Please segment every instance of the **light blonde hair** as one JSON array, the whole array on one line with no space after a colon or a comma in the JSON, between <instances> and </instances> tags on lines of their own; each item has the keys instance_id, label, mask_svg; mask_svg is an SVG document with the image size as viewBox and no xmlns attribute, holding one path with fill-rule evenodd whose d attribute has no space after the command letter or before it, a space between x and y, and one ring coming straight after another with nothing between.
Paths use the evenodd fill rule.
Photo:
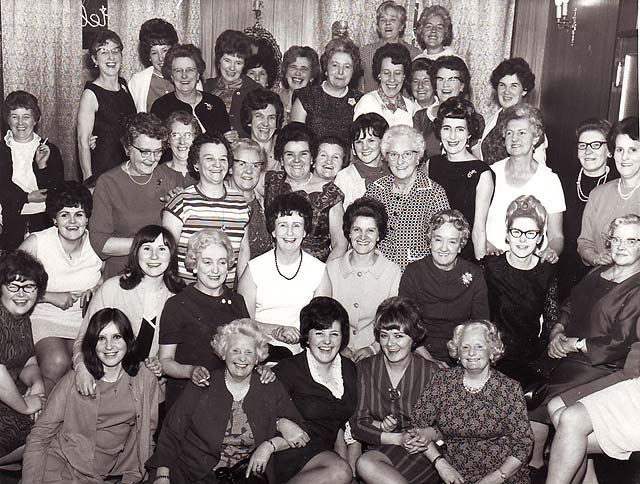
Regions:
<instances>
[{"instance_id":1,"label":"light blonde hair","mask_svg":"<svg viewBox=\"0 0 640 484\"><path fill-rule=\"evenodd\" d=\"M235 335L243 335L253 339L256 346L257 363L261 363L269 356L268 341L267 337L256 321L249 318L242 318L234 320L227 324L218 328L211 342L214 352L219 358L223 359L227 349L229 337Z\"/></svg>"},{"instance_id":2,"label":"light blonde hair","mask_svg":"<svg viewBox=\"0 0 640 484\"><path fill-rule=\"evenodd\" d=\"M459 359L460 350L459 346L464 333L468 330L476 328L482 328L489 351L489 357L492 364L502 357L504 353L504 345L501 339L500 333L495 324L487 320L477 319L479 320L470 320L455 327L451 341L447 341L447 346L450 356L455 359Z\"/></svg>"},{"instance_id":3,"label":"light blonde hair","mask_svg":"<svg viewBox=\"0 0 640 484\"><path fill-rule=\"evenodd\" d=\"M197 263L197 259L208 246L213 245L223 247L226 251L228 264L230 268L235 262L234 252L232 244L227 234L220 230L214 229L203 229L191 236L188 243L185 259L185 267L190 271L194 269Z\"/></svg>"}]
</instances>

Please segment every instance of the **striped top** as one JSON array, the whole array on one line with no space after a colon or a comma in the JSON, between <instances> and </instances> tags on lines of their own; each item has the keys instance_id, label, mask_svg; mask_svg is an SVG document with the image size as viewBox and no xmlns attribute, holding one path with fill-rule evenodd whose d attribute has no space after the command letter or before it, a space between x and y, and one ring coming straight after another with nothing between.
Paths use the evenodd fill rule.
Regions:
<instances>
[{"instance_id":1,"label":"striped top","mask_svg":"<svg viewBox=\"0 0 640 484\"><path fill-rule=\"evenodd\" d=\"M192 282L196 280L192 272L187 270L185 266L185 260L188 242L191 236L203 228L223 230L230 238L234 251L234 258L237 259L241 243L250 214L249 207L241 192L226 186L226 195L221 198L209 198L198 189L197 185L193 185L178 194L168 202L164 209L184 222L178 243L178 263L179 275L187 282ZM233 287L235 280L235 264L229 270L226 282L227 287Z\"/></svg>"}]
</instances>

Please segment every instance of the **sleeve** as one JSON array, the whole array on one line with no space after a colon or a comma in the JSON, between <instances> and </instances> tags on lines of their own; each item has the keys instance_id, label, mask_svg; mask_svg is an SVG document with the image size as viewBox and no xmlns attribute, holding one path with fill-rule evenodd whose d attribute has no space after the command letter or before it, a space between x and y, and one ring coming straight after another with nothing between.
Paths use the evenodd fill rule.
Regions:
<instances>
[{"instance_id":1,"label":"sleeve","mask_svg":"<svg viewBox=\"0 0 640 484\"><path fill-rule=\"evenodd\" d=\"M504 378L504 383L507 387L504 392L506 399L505 406L511 410L506 412L507 418L507 422L506 426L507 432L506 436L508 440L504 445L511 450L511 455L526 465L528 461L533 448L534 441L533 434L529 420L523 393L518 382Z\"/></svg>"},{"instance_id":2,"label":"sleeve","mask_svg":"<svg viewBox=\"0 0 640 484\"><path fill-rule=\"evenodd\" d=\"M68 397L74 390L72 386L74 373L70 372L54 388L49 396L44 410L32 428L26 442L22 466L22 482L33 484L42 484L44 477L46 457L51 442L58 432L64 420L64 415Z\"/></svg>"},{"instance_id":3,"label":"sleeve","mask_svg":"<svg viewBox=\"0 0 640 484\"><path fill-rule=\"evenodd\" d=\"M390 287L388 298L389 297L397 296L399 293L399 287L402 275L402 271L398 266L394 264L394 267L391 282L389 287Z\"/></svg>"},{"instance_id":4,"label":"sleeve","mask_svg":"<svg viewBox=\"0 0 640 484\"><path fill-rule=\"evenodd\" d=\"M166 204L163 210L164 210L179 218L184 224L185 220L183 219L184 211L184 195L182 191L171 198Z\"/></svg>"},{"instance_id":5,"label":"sleeve","mask_svg":"<svg viewBox=\"0 0 640 484\"><path fill-rule=\"evenodd\" d=\"M543 308L543 325L541 338L547 345L548 341L548 337L552 328L558 320L559 312L559 290L557 278L554 273L548 282L548 287Z\"/></svg>"},{"instance_id":6,"label":"sleeve","mask_svg":"<svg viewBox=\"0 0 640 484\"><path fill-rule=\"evenodd\" d=\"M240 315L239 318L250 318L250 315L247 308L246 303L243 296L239 294L236 293L238 298L238 302L239 310Z\"/></svg>"},{"instance_id":7,"label":"sleeve","mask_svg":"<svg viewBox=\"0 0 640 484\"><path fill-rule=\"evenodd\" d=\"M167 110L165 107L165 102L162 96L154 101L154 103L152 104L150 112L154 114L160 118L160 119L165 120L168 118Z\"/></svg>"},{"instance_id":8,"label":"sleeve","mask_svg":"<svg viewBox=\"0 0 640 484\"><path fill-rule=\"evenodd\" d=\"M39 169L37 164L34 160L32 167L34 173L36 177L37 183L39 188L53 189L61 186L64 181L64 166L61 154L59 149L54 143L49 143L50 153L49 159L47 165L44 169Z\"/></svg>"},{"instance_id":9,"label":"sleeve","mask_svg":"<svg viewBox=\"0 0 640 484\"><path fill-rule=\"evenodd\" d=\"M474 292L472 298L472 318L477 319L490 319L490 312L488 298L488 291L486 282L482 272L478 267L475 267L474 276L476 280L474 287Z\"/></svg>"},{"instance_id":10,"label":"sleeve","mask_svg":"<svg viewBox=\"0 0 640 484\"><path fill-rule=\"evenodd\" d=\"M219 133L225 133L231 129L231 125L229 115L226 110L226 107L224 103L219 97L209 93L206 97L206 103L212 105L212 109L205 108L210 111L210 123L208 123L210 128Z\"/></svg>"},{"instance_id":11,"label":"sleeve","mask_svg":"<svg viewBox=\"0 0 640 484\"><path fill-rule=\"evenodd\" d=\"M547 199L544 205L548 213L560 213L566 211L566 207L564 193L560 180L555 173L551 173L548 179L546 180L544 188L544 193L547 194Z\"/></svg>"},{"instance_id":12,"label":"sleeve","mask_svg":"<svg viewBox=\"0 0 640 484\"><path fill-rule=\"evenodd\" d=\"M434 376L430 384L426 386L425 390L415 403L411 413L411 420L416 428L424 428L434 426L437 422L437 410L440 404L440 396L442 393L446 394L446 389L445 384L448 370L440 370Z\"/></svg>"},{"instance_id":13,"label":"sleeve","mask_svg":"<svg viewBox=\"0 0 640 484\"><path fill-rule=\"evenodd\" d=\"M183 308L183 304L176 300L177 296L173 296L167 300L161 314L160 323L159 344L164 345L183 343L188 334L184 329L184 320L185 312Z\"/></svg>"},{"instance_id":14,"label":"sleeve","mask_svg":"<svg viewBox=\"0 0 640 484\"><path fill-rule=\"evenodd\" d=\"M360 115L368 113L375 112L379 114L378 110L375 105L375 101L372 96L368 95L364 95L357 103L354 108L354 113L353 120L357 119Z\"/></svg>"},{"instance_id":15,"label":"sleeve","mask_svg":"<svg viewBox=\"0 0 640 484\"><path fill-rule=\"evenodd\" d=\"M3 141L0 141L0 203L6 212L20 212L23 206L27 201L28 194L25 192L12 181L12 162L10 149L5 145Z\"/></svg>"},{"instance_id":16,"label":"sleeve","mask_svg":"<svg viewBox=\"0 0 640 484\"><path fill-rule=\"evenodd\" d=\"M282 383L277 380L273 383L276 385L275 392L276 404L275 406L276 418L286 418L300 425L304 425L304 420L291 398L289 394Z\"/></svg>"},{"instance_id":17,"label":"sleeve","mask_svg":"<svg viewBox=\"0 0 640 484\"><path fill-rule=\"evenodd\" d=\"M415 301L418 300L417 288L420 284L417 284L416 277L414 274L416 272L415 268L414 263L410 263L407 267L401 277L399 282L398 293L399 296L407 297Z\"/></svg>"},{"instance_id":18,"label":"sleeve","mask_svg":"<svg viewBox=\"0 0 640 484\"><path fill-rule=\"evenodd\" d=\"M113 202L107 180L104 175L98 178L93 196L93 206L92 215L90 221L89 239L92 246L97 255L103 260L108 258L103 251L104 246L108 239L114 235L115 231L113 212Z\"/></svg>"},{"instance_id":19,"label":"sleeve","mask_svg":"<svg viewBox=\"0 0 640 484\"><path fill-rule=\"evenodd\" d=\"M371 393L372 382L371 371L371 359L362 360L358 365L358 374L357 378L358 386L358 398L356 410L350 421L351 428L354 438L367 443L377 445L381 445L381 430L373 426L373 418L370 412L370 405L373 400L373 396Z\"/></svg>"},{"instance_id":20,"label":"sleeve","mask_svg":"<svg viewBox=\"0 0 640 484\"><path fill-rule=\"evenodd\" d=\"M586 204L582 217L581 230L580 234L577 240L578 252L583 261L590 263L598 254L596 242L596 237L600 236L597 232L596 221L598 218L598 206L600 201L596 190L596 193L591 193Z\"/></svg>"}]
</instances>

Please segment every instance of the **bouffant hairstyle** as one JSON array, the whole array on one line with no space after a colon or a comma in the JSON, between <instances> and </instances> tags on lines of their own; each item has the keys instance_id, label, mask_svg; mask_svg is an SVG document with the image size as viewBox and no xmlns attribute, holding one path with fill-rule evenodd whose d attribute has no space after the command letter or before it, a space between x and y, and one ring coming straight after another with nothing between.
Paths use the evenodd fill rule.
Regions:
<instances>
[{"instance_id":1,"label":"bouffant hairstyle","mask_svg":"<svg viewBox=\"0 0 640 484\"><path fill-rule=\"evenodd\" d=\"M248 57L245 62L244 71L247 72L248 70L261 67L265 69L267 76L267 88L271 89L275 82L277 75L277 64L275 60L268 56L255 54Z\"/></svg>"},{"instance_id":2,"label":"bouffant hairstyle","mask_svg":"<svg viewBox=\"0 0 640 484\"><path fill-rule=\"evenodd\" d=\"M447 46L451 45L453 38L453 29L451 17L449 11L445 8L439 5L434 5L425 8L422 12L418 21L417 36L417 40L420 46L423 50L426 49L426 45L423 39L423 32L430 17L436 15L441 17L445 25L445 33L442 44L443 46Z\"/></svg>"},{"instance_id":3,"label":"bouffant hairstyle","mask_svg":"<svg viewBox=\"0 0 640 484\"><path fill-rule=\"evenodd\" d=\"M314 131L304 123L296 122L291 122L280 130L277 137L274 148L274 155L277 161L282 161L286 144L290 142L307 142L311 153L312 160L316 159L318 148L318 138Z\"/></svg>"},{"instance_id":4,"label":"bouffant hairstyle","mask_svg":"<svg viewBox=\"0 0 640 484\"><path fill-rule=\"evenodd\" d=\"M223 55L227 55L236 56L245 60L251 55L251 40L247 35L240 31L234 30L226 30L220 34L216 40L214 51L214 60L216 69L220 69L220 61ZM246 64L245 66L245 73L246 71Z\"/></svg>"},{"instance_id":5,"label":"bouffant hairstyle","mask_svg":"<svg viewBox=\"0 0 640 484\"><path fill-rule=\"evenodd\" d=\"M377 8L376 13L376 24L379 24L380 20L387 10L392 9L397 11L400 15L400 25L399 36L403 37L405 32L407 19L407 12L404 6L398 4L392 0L386 0L381 3ZM380 33L378 30L378 36Z\"/></svg>"},{"instance_id":6,"label":"bouffant hairstyle","mask_svg":"<svg viewBox=\"0 0 640 484\"><path fill-rule=\"evenodd\" d=\"M206 66L205 62L202 56L201 50L193 44L174 44L169 50L165 56L164 62L162 68L162 73L164 78L171 81L171 77L173 66L173 61L178 58L189 58L193 60L196 65L199 80L204 73Z\"/></svg>"},{"instance_id":7,"label":"bouffant hairstyle","mask_svg":"<svg viewBox=\"0 0 640 484\"><path fill-rule=\"evenodd\" d=\"M125 132L121 139L122 144L127 148L131 147L139 135L145 135L150 138L162 141L163 148L165 148L168 140L168 131L163 122L155 114L149 113L141 112L128 116L126 119Z\"/></svg>"},{"instance_id":8,"label":"bouffant hairstyle","mask_svg":"<svg viewBox=\"0 0 640 484\"><path fill-rule=\"evenodd\" d=\"M75 207L80 208L84 211L87 218L91 217L93 205L92 195L88 188L83 184L75 181L65 181L62 185L48 192L46 203L46 210L47 214L50 218L54 219L59 212L66 207Z\"/></svg>"},{"instance_id":9,"label":"bouffant hairstyle","mask_svg":"<svg viewBox=\"0 0 640 484\"><path fill-rule=\"evenodd\" d=\"M408 137L412 142L413 148L417 153L418 159L421 159L424 154L425 148L425 141L421 132L410 126L406 125L396 125L390 127L385 133L382 138L381 145L381 151L385 158L390 149L391 145L394 139L400 137Z\"/></svg>"},{"instance_id":10,"label":"bouffant hairstyle","mask_svg":"<svg viewBox=\"0 0 640 484\"><path fill-rule=\"evenodd\" d=\"M230 268L234 265L235 261L233 246L227 234L220 230L214 229L202 229L194 234L189 238L185 260L185 266L187 270L192 271L196 267L197 259L207 247L213 245L221 247L225 249L227 256L228 267Z\"/></svg>"},{"instance_id":11,"label":"bouffant hairstyle","mask_svg":"<svg viewBox=\"0 0 640 484\"><path fill-rule=\"evenodd\" d=\"M590 118L580 122L577 127L575 133L577 141L583 133L589 131L595 131L601 133L606 139L611 129L611 124L608 120L604 119L594 118Z\"/></svg>"},{"instance_id":12,"label":"bouffant hairstyle","mask_svg":"<svg viewBox=\"0 0 640 484\"><path fill-rule=\"evenodd\" d=\"M349 316L346 310L339 302L332 298L323 296L319 296L313 298L300 312L300 345L304 348L308 348L309 344L309 333L314 330L326 330L332 328L334 322L338 322L342 334L340 346L340 351L347 347L349 340Z\"/></svg>"},{"instance_id":13,"label":"bouffant hairstyle","mask_svg":"<svg viewBox=\"0 0 640 484\"><path fill-rule=\"evenodd\" d=\"M173 25L165 20L158 18L153 18L144 22L140 29L138 51L141 63L146 67L151 66L150 55L150 51L153 46L162 45L172 46L178 43L178 35Z\"/></svg>"},{"instance_id":14,"label":"bouffant hairstyle","mask_svg":"<svg viewBox=\"0 0 640 484\"><path fill-rule=\"evenodd\" d=\"M372 135L380 139L382 139L389 126L387 121L382 116L377 113L368 113L360 115L351 125L350 132L350 139L353 147L356 141L369 135Z\"/></svg>"},{"instance_id":15,"label":"bouffant hairstyle","mask_svg":"<svg viewBox=\"0 0 640 484\"><path fill-rule=\"evenodd\" d=\"M286 77L286 72L290 65L294 63L299 58L307 58L310 62L310 69L311 73L309 85L316 85L320 83L320 66L318 54L314 49L308 46L301 46L295 45L291 47L284 53L282 65L282 84L285 88L289 89L288 81Z\"/></svg>"},{"instance_id":16,"label":"bouffant hairstyle","mask_svg":"<svg viewBox=\"0 0 640 484\"><path fill-rule=\"evenodd\" d=\"M437 115L433 122L435 135L440 140L440 132L442 128L442 124L445 118L462 119L466 121L467 129L471 140L477 139L480 134L480 124L473 103L465 98L459 96L455 96L446 100L439 106Z\"/></svg>"},{"instance_id":17,"label":"bouffant hairstyle","mask_svg":"<svg viewBox=\"0 0 640 484\"><path fill-rule=\"evenodd\" d=\"M240 318L232 321L218 328L215 335L213 336L211 344L214 352L219 358L224 360L227 349L229 338L234 335L242 335L253 339L256 346L256 355L258 364L263 361L269 356L268 338L262 330L256 321L248 318Z\"/></svg>"},{"instance_id":18,"label":"bouffant hairstyle","mask_svg":"<svg viewBox=\"0 0 640 484\"><path fill-rule=\"evenodd\" d=\"M166 128L170 136L173 123L179 123L193 128L194 136L202 134L202 130L199 123L197 119L193 114L186 111L179 110L171 113L165 122Z\"/></svg>"},{"instance_id":19,"label":"bouffant hairstyle","mask_svg":"<svg viewBox=\"0 0 640 484\"><path fill-rule=\"evenodd\" d=\"M177 293L184 287L184 283L178 275L177 244L172 235L167 229L158 225L148 225L143 227L135 234L131 248L128 255L127 265L122 276L120 277L119 284L122 289L130 290L136 287L142 280L145 274L140 265L139 260L139 249L146 243L154 242L161 234L164 244L169 248L170 256L169 265L163 276L163 280L167 288L173 293Z\"/></svg>"},{"instance_id":20,"label":"bouffant hairstyle","mask_svg":"<svg viewBox=\"0 0 640 484\"><path fill-rule=\"evenodd\" d=\"M531 195L522 195L511 202L507 208L505 219L507 230L512 226L515 219L520 218L526 218L534 221L541 232L544 228L547 220L547 211L540 201L535 197Z\"/></svg>"},{"instance_id":21,"label":"bouffant hairstyle","mask_svg":"<svg viewBox=\"0 0 640 484\"><path fill-rule=\"evenodd\" d=\"M3 104L2 109L3 115L5 122L8 122L10 111L21 108L26 110L30 110L36 124L38 123L41 117L41 112L37 98L33 95L23 90L17 90L8 94Z\"/></svg>"},{"instance_id":22,"label":"bouffant hairstyle","mask_svg":"<svg viewBox=\"0 0 640 484\"><path fill-rule=\"evenodd\" d=\"M470 72L464 60L457 56L442 56L435 60L432 65L429 74L433 88L436 89L437 84L436 80L440 69L445 68L457 72L464 87L463 86L462 94L466 96L470 96L471 85Z\"/></svg>"},{"instance_id":23,"label":"bouffant hairstyle","mask_svg":"<svg viewBox=\"0 0 640 484\"><path fill-rule=\"evenodd\" d=\"M543 142L545 131L543 116L539 109L527 103L520 103L503 110L502 131L503 137L505 134L507 129L507 125L510 121L517 120L527 120L534 131L534 136L538 136L538 140L536 146Z\"/></svg>"},{"instance_id":24,"label":"bouffant hairstyle","mask_svg":"<svg viewBox=\"0 0 640 484\"><path fill-rule=\"evenodd\" d=\"M138 354L136 340L130 321L126 315L119 309L107 307L99 310L91 317L82 341L81 348L84 363L87 369L94 378L98 380L104 376L103 363L99 360L96 349L100 334L106 326L112 323L116 326L125 343L127 348L122 363L123 370L130 376L136 376L139 370L141 358Z\"/></svg>"},{"instance_id":25,"label":"bouffant hairstyle","mask_svg":"<svg viewBox=\"0 0 640 484\"><path fill-rule=\"evenodd\" d=\"M240 114L240 119L243 126L247 132L250 132L250 125L252 117L254 111L265 109L269 105L273 105L276 112L276 130L281 129L284 119L284 107L280 97L274 92L267 89L259 88L248 93L244 98L241 105Z\"/></svg>"},{"instance_id":26,"label":"bouffant hairstyle","mask_svg":"<svg viewBox=\"0 0 640 484\"><path fill-rule=\"evenodd\" d=\"M349 85L354 88L356 87L362 74L360 51L357 45L353 42L351 40L339 37L331 40L326 46L323 53L320 58L322 77L326 79L328 66L333 56L337 53L346 53L351 57L353 66L353 74Z\"/></svg>"},{"instance_id":27,"label":"bouffant hairstyle","mask_svg":"<svg viewBox=\"0 0 640 484\"><path fill-rule=\"evenodd\" d=\"M368 217L374 220L379 233L380 241L386 237L388 228L388 215L385 206L377 200L370 198L362 197L357 199L348 206L343 217L343 232L347 240L350 240L350 232L354 222L357 217Z\"/></svg>"},{"instance_id":28,"label":"bouffant hairstyle","mask_svg":"<svg viewBox=\"0 0 640 484\"><path fill-rule=\"evenodd\" d=\"M92 57L95 57L99 48L105 46L109 40L116 44L118 48L122 51L123 49L123 43L119 35L115 32L111 30L107 29L98 29L93 35L92 43L89 48L89 52Z\"/></svg>"},{"instance_id":29,"label":"bouffant hairstyle","mask_svg":"<svg viewBox=\"0 0 640 484\"><path fill-rule=\"evenodd\" d=\"M201 179L198 166L200 161L200 155L201 147L206 144L218 144L224 146L227 154L227 159L229 168L233 163L233 152L230 144L223 135L215 132L207 132L197 136L194 140L189 150L187 161L188 172L197 180Z\"/></svg>"},{"instance_id":30,"label":"bouffant hairstyle","mask_svg":"<svg viewBox=\"0 0 640 484\"><path fill-rule=\"evenodd\" d=\"M446 343L450 356L454 359L458 359L460 354L460 344L465 332L472 329L481 328L484 334L486 343L489 350L489 357L492 364L498 361L504 353L504 345L502 341L500 333L495 324L487 320L470 320L455 327L452 339Z\"/></svg>"},{"instance_id":31,"label":"bouffant hairstyle","mask_svg":"<svg viewBox=\"0 0 640 484\"><path fill-rule=\"evenodd\" d=\"M266 207L265 212L266 226L267 230L271 235L274 231L277 218L294 214L302 215L304 222L304 229L307 234L311 234L313 227L313 213L311 205L303 196L293 192L279 195Z\"/></svg>"},{"instance_id":32,"label":"bouffant hairstyle","mask_svg":"<svg viewBox=\"0 0 640 484\"><path fill-rule=\"evenodd\" d=\"M340 147L343 152L343 156L342 169L348 166L350 162L350 152L349 145L343 137L339 136L329 134L331 135L325 135L319 138L318 143L318 148L320 151L320 146L324 144L332 145L336 145Z\"/></svg>"},{"instance_id":33,"label":"bouffant hairstyle","mask_svg":"<svg viewBox=\"0 0 640 484\"><path fill-rule=\"evenodd\" d=\"M401 44L387 43L376 50L373 57L372 68L372 78L378 82L380 77L381 65L384 59L389 58L394 65L402 65L403 67L405 79L404 80L405 88L410 81L412 67L410 51Z\"/></svg>"},{"instance_id":34,"label":"bouffant hairstyle","mask_svg":"<svg viewBox=\"0 0 640 484\"><path fill-rule=\"evenodd\" d=\"M48 280L48 275L41 262L30 254L22 250L14 250L16 251L5 252L0 258L0 285L6 285L16 281L26 281L31 280L37 285L38 299L43 297L46 291Z\"/></svg>"},{"instance_id":35,"label":"bouffant hairstyle","mask_svg":"<svg viewBox=\"0 0 640 484\"><path fill-rule=\"evenodd\" d=\"M490 82L494 90L497 90L500 80L507 75L516 75L524 90L527 93L531 92L535 86L535 76L526 60L520 57L516 57L514 58L506 59L499 64L493 71L490 77Z\"/></svg>"},{"instance_id":36,"label":"bouffant hairstyle","mask_svg":"<svg viewBox=\"0 0 640 484\"><path fill-rule=\"evenodd\" d=\"M400 296L386 298L377 308L374 323L374 335L376 342L380 342L380 332L383 330L397 330L409 336L412 340L412 348L415 349L421 344L426 336L426 331L422 323L422 314L420 309L413 299Z\"/></svg>"},{"instance_id":37,"label":"bouffant hairstyle","mask_svg":"<svg viewBox=\"0 0 640 484\"><path fill-rule=\"evenodd\" d=\"M450 223L457 229L460 234L460 247L464 248L466 245L470 236L471 231L469 223L461 212L456 209L443 209L433 215L430 221L427 233L429 240L433 235L433 233L445 224Z\"/></svg>"},{"instance_id":38,"label":"bouffant hairstyle","mask_svg":"<svg viewBox=\"0 0 640 484\"><path fill-rule=\"evenodd\" d=\"M615 153L616 139L618 135L628 135L633 140L638 141L639 137L639 117L628 117L614 124L607 137L607 143L611 153Z\"/></svg>"}]
</instances>

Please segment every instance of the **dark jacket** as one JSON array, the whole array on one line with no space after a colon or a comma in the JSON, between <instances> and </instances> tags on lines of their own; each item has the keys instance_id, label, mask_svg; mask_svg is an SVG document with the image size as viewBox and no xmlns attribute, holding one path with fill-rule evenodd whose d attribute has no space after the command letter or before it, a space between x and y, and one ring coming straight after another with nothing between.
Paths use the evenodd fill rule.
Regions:
<instances>
[{"instance_id":1,"label":"dark jacket","mask_svg":"<svg viewBox=\"0 0 640 484\"><path fill-rule=\"evenodd\" d=\"M243 81L241 87L234 92L229 112L229 116L231 128L236 130L239 133L240 137L248 137L249 135L242 123L240 113L243 100L248 93L261 87L257 82L245 75L241 77ZM211 93L214 89L219 78L213 78L207 79L204 84L204 91Z\"/></svg>"},{"instance_id":2,"label":"dark jacket","mask_svg":"<svg viewBox=\"0 0 640 484\"><path fill-rule=\"evenodd\" d=\"M178 111L183 111L194 114L198 119L204 128L206 132L217 132L221 134L230 130L229 118L224 104L220 98L208 92L202 92L202 100L198 103L194 109L188 104L181 101L176 97L174 92L164 95L156 100L151 107L151 113L155 114L163 120L167 120L172 113Z\"/></svg>"}]
</instances>

